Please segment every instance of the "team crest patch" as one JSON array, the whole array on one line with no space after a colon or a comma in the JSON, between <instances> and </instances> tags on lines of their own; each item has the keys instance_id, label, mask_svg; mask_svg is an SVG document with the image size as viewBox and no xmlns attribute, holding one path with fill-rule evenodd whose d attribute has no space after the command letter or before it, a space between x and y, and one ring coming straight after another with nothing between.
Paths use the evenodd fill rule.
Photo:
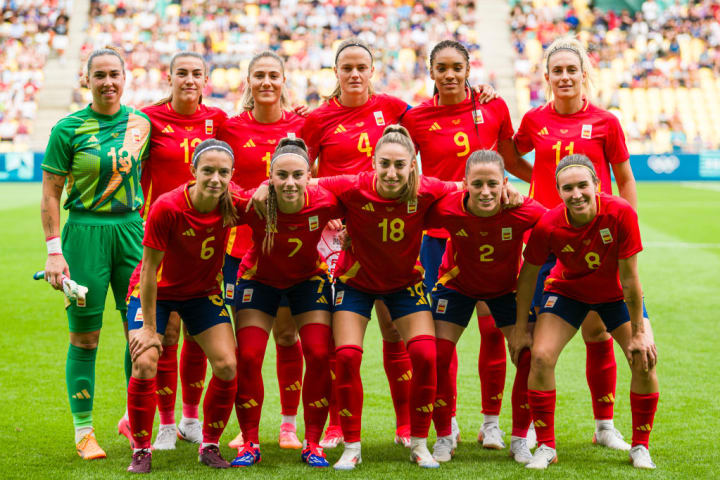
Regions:
<instances>
[{"instance_id":1,"label":"team crest patch","mask_svg":"<svg viewBox=\"0 0 720 480\"><path fill-rule=\"evenodd\" d=\"M77 297L76 303L77 307L83 308L86 307L86 298Z\"/></svg>"},{"instance_id":2,"label":"team crest patch","mask_svg":"<svg viewBox=\"0 0 720 480\"><path fill-rule=\"evenodd\" d=\"M373 112L377 126L384 126L385 124L384 116L382 111L376 111L374 112Z\"/></svg>"},{"instance_id":3,"label":"team crest patch","mask_svg":"<svg viewBox=\"0 0 720 480\"><path fill-rule=\"evenodd\" d=\"M473 113L474 123L477 124L483 124L484 120L482 112L480 109L476 109Z\"/></svg>"},{"instance_id":4,"label":"team crest patch","mask_svg":"<svg viewBox=\"0 0 720 480\"><path fill-rule=\"evenodd\" d=\"M309 230L312 231L317 230L319 227L319 220L318 216L312 216L308 218L309 226Z\"/></svg>"},{"instance_id":5,"label":"team crest patch","mask_svg":"<svg viewBox=\"0 0 720 480\"><path fill-rule=\"evenodd\" d=\"M513 240L512 239L512 228L510 227L503 227L501 233L501 237L503 241Z\"/></svg>"},{"instance_id":6,"label":"team crest patch","mask_svg":"<svg viewBox=\"0 0 720 480\"><path fill-rule=\"evenodd\" d=\"M558 299L558 297L556 296L549 296L544 306L544 308L553 308L555 305Z\"/></svg>"},{"instance_id":7,"label":"team crest patch","mask_svg":"<svg viewBox=\"0 0 720 480\"><path fill-rule=\"evenodd\" d=\"M340 305L343 303L344 295L345 291L343 290L339 291L338 291L335 298L335 302L334 302L336 306Z\"/></svg>"},{"instance_id":8,"label":"team crest patch","mask_svg":"<svg viewBox=\"0 0 720 480\"><path fill-rule=\"evenodd\" d=\"M225 292L226 297L230 300L234 299L234 287L235 287L234 283L226 283Z\"/></svg>"},{"instance_id":9,"label":"team crest patch","mask_svg":"<svg viewBox=\"0 0 720 480\"><path fill-rule=\"evenodd\" d=\"M592 135L592 125L584 124L582 127L581 134L581 138L586 139L590 139Z\"/></svg>"},{"instance_id":10,"label":"team crest patch","mask_svg":"<svg viewBox=\"0 0 720 480\"><path fill-rule=\"evenodd\" d=\"M131 130L131 134L134 142L138 144L141 140L141 136L140 131L138 128L132 128Z\"/></svg>"},{"instance_id":11,"label":"team crest patch","mask_svg":"<svg viewBox=\"0 0 720 480\"><path fill-rule=\"evenodd\" d=\"M599 231L602 240L604 244L608 244L613 242L613 238L609 229L608 228L604 228Z\"/></svg>"},{"instance_id":12,"label":"team crest patch","mask_svg":"<svg viewBox=\"0 0 720 480\"><path fill-rule=\"evenodd\" d=\"M252 301L253 291L252 287L247 289L244 289L243 292L242 303L248 303Z\"/></svg>"},{"instance_id":13,"label":"team crest patch","mask_svg":"<svg viewBox=\"0 0 720 480\"><path fill-rule=\"evenodd\" d=\"M407 201L407 213L409 214L416 213L417 209L417 200Z\"/></svg>"},{"instance_id":14,"label":"team crest patch","mask_svg":"<svg viewBox=\"0 0 720 480\"><path fill-rule=\"evenodd\" d=\"M436 313L442 314L445 313L448 305L448 300L446 299L439 299L436 309Z\"/></svg>"},{"instance_id":15,"label":"team crest patch","mask_svg":"<svg viewBox=\"0 0 720 480\"><path fill-rule=\"evenodd\" d=\"M213 121L212 119L206 119L205 124L205 134L208 135L212 135L213 133L214 128Z\"/></svg>"},{"instance_id":16,"label":"team crest patch","mask_svg":"<svg viewBox=\"0 0 720 480\"><path fill-rule=\"evenodd\" d=\"M295 133L293 132L286 132L286 136L289 138L295 139L296 137Z\"/></svg>"},{"instance_id":17,"label":"team crest patch","mask_svg":"<svg viewBox=\"0 0 720 480\"><path fill-rule=\"evenodd\" d=\"M142 308L138 308L137 312L136 310L135 321L138 322L143 323L144 319L144 314L143 316Z\"/></svg>"}]
</instances>

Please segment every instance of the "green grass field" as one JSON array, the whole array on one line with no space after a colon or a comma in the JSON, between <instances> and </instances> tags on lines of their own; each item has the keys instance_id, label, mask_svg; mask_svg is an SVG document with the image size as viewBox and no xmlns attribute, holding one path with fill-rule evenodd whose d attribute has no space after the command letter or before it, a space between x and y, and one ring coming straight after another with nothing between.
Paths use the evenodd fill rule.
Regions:
<instances>
[{"instance_id":1,"label":"green grass field","mask_svg":"<svg viewBox=\"0 0 720 480\"><path fill-rule=\"evenodd\" d=\"M200 474L215 478L297 478L308 475L380 479L389 478L523 478L537 475L543 478L718 478L718 455L709 442L720 429L720 385L716 368L720 359L717 324L720 295L720 184L645 183L639 185L640 218L645 250L640 256L641 277L659 351L660 404L651 441L651 451L658 468L655 472L636 471L627 464L627 454L592 446L593 419L584 372L584 346L577 336L560 358L558 369L558 404L556 422L559 462L544 473L532 474L507 458L507 451L484 451L475 440L481 422L477 358L479 335L473 323L459 343L460 362L458 416L463 438L454 460L435 471L421 471L408 461L408 451L393 444L394 417L386 380L381 363L381 343L377 327L368 328L362 373L365 386L363 462L354 472L312 471L299 461L299 452L278 449L277 436L280 420L273 347L269 347L264 369L266 398L261 429L263 462L248 470L211 471L197 463L197 447L179 441L176 451L155 453L152 472L155 478L192 478ZM109 303L98 356L94 420L98 438L109 459L83 463L74 451L72 426L64 380L64 366L68 343L67 322L62 310L62 295L30 277L45 264L45 249L39 217L39 184L0 184L0 314L4 333L0 338L0 405L6 409L0 416L0 478L126 478L130 454L126 439L117 435L116 423L124 411L123 336L119 317ZM615 348L619 368L615 424L628 438L631 433L629 402L629 370L619 348ZM509 363L501 427L508 433L510 428L510 394L515 368ZM234 415L222 440L225 444L239 431ZM328 450L329 462L335 462L342 450ZM234 452L223 446L223 455L232 458Z\"/></svg>"}]
</instances>

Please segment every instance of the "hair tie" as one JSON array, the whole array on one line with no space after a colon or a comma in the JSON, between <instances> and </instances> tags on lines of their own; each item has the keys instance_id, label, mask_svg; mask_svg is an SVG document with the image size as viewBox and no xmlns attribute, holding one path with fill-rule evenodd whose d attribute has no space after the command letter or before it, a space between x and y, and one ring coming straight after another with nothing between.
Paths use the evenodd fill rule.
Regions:
<instances>
[{"instance_id":1,"label":"hair tie","mask_svg":"<svg viewBox=\"0 0 720 480\"><path fill-rule=\"evenodd\" d=\"M362 48L370 55L371 61L372 63L373 57L373 56L369 49L369 48L362 44L357 42L352 42L354 43L349 43L343 46L337 51L335 59L335 63L337 66L337 63L340 53L347 48L352 47L358 47Z\"/></svg>"},{"instance_id":2,"label":"hair tie","mask_svg":"<svg viewBox=\"0 0 720 480\"><path fill-rule=\"evenodd\" d=\"M593 176L594 177L596 177L596 172L590 167L586 165L582 164L569 164L560 169L556 174L556 180L560 173L569 168L576 167L583 167L589 170Z\"/></svg>"},{"instance_id":3,"label":"hair tie","mask_svg":"<svg viewBox=\"0 0 720 480\"><path fill-rule=\"evenodd\" d=\"M211 145L206 147L199 151L195 151L193 159L193 165L196 166L197 161L201 155L207 151L215 149L216 150L220 150L224 151L229 154L234 163L234 155L232 151L228 148L222 145Z\"/></svg>"}]
</instances>

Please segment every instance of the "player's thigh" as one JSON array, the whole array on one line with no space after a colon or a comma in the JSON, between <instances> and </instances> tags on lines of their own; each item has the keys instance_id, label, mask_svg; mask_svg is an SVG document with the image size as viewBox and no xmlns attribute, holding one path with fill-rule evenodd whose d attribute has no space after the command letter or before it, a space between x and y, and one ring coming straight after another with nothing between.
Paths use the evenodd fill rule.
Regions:
<instances>
[{"instance_id":1,"label":"player's thigh","mask_svg":"<svg viewBox=\"0 0 720 480\"><path fill-rule=\"evenodd\" d=\"M376 300L374 304L376 316L383 340L394 343L403 340L400 334L393 323L390 313L385 303L381 300Z\"/></svg>"},{"instance_id":2,"label":"player's thigh","mask_svg":"<svg viewBox=\"0 0 720 480\"><path fill-rule=\"evenodd\" d=\"M597 312L590 310L584 320L581 327L582 336L584 341L589 343L600 342L608 340L610 337L605 325Z\"/></svg>"},{"instance_id":3,"label":"player's thigh","mask_svg":"<svg viewBox=\"0 0 720 480\"><path fill-rule=\"evenodd\" d=\"M332 316L332 324L334 340L336 346L350 345L354 345L362 347L365 334L370 318L346 309L341 311L335 311Z\"/></svg>"},{"instance_id":4,"label":"player's thigh","mask_svg":"<svg viewBox=\"0 0 720 480\"><path fill-rule=\"evenodd\" d=\"M171 312L168 321L165 331L165 334L163 340L163 345L168 346L177 345L179 341L180 332L181 326L181 318L177 312Z\"/></svg>"},{"instance_id":5,"label":"player's thigh","mask_svg":"<svg viewBox=\"0 0 720 480\"><path fill-rule=\"evenodd\" d=\"M298 336L296 323L291 314L289 306L279 306L272 329L273 336L276 344L283 346L289 346L293 345L297 342Z\"/></svg>"},{"instance_id":6,"label":"player's thigh","mask_svg":"<svg viewBox=\"0 0 720 480\"><path fill-rule=\"evenodd\" d=\"M476 305L477 315L480 317L486 316L490 316L491 315L491 311L486 302L482 301L478 301Z\"/></svg>"},{"instance_id":7,"label":"player's thigh","mask_svg":"<svg viewBox=\"0 0 720 480\"><path fill-rule=\"evenodd\" d=\"M415 337L423 335L435 336L435 324L429 311L418 311L402 317L395 319L395 324L402 337L406 342Z\"/></svg>"},{"instance_id":8,"label":"player's thigh","mask_svg":"<svg viewBox=\"0 0 720 480\"><path fill-rule=\"evenodd\" d=\"M209 361L214 374L221 379L226 381L231 380L235 377L236 371L236 358L235 354L236 346L232 327L229 321L228 322L218 323L194 335L195 341L199 344Z\"/></svg>"},{"instance_id":9,"label":"player's thigh","mask_svg":"<svg viewBox=\"0 0 720 480\"><path fill-rule=\"evenodd\" d=\"M126 306L125 301L128 291L129 280L134 270L142 258L142 253L143 249L142 244L143 232L142 221L139 216L137 220L112 226L111 233L112 237L110 240L112 258L111 259L111 284L117 310L125 310Z\"/></svg>"},{"instance_id":10,"label":"player's thigh","mask_svg":"<svg viewBox=\"0 0 720 480\"><path fill-rule=\"evenodd\" d=\"M298 329L309 323L318 323L330 326L332 311L333 290L331 281L327 275L315 275L308 279L295 285L285 291L287 300L292 316L290 319L293 323L292 334L297 335Z\"/></svg>"},{"instance_id":11,"label":"player's thigh","mask_svg":"<svg viewBox=\"0 0 720 480\"><path fill-rule=\"evenodd\" d=\"M560 354L564 348L578 330L564 319L553 313L546 312L540 314L536 323L533 335L533 343L531 353L534 366L538 368L545 368L554 369Z\"/></svg>"}]
</instances>

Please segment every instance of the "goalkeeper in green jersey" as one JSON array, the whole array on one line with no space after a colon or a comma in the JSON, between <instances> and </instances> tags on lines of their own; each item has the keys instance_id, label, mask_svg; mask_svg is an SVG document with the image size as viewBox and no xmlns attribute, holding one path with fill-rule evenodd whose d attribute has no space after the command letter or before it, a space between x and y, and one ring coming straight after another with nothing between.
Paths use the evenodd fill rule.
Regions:
<instances>
[{"instance_id":1,"label":"goalkeeper in green jersey","mask_svg":"<svg viewBox=\"0 0 720 480\"><path fill-rule=\"evenodd\" d=\"M66 365L66 381L75 430L75 441L78 454L84 459L105 458L105 452L97 445L92 426L92 408L94 397L95 360L108 286L112 286L116 305L125 323L125 300L130 275L142 256L143 224L138 212L143 202L140 180L141 164L146 155L151 126L148 118L144 113L120 104L125 80L124 59L115 49L106 48L92 52L87 62L86 81L92 93L92 103L84 109L71 114L59 121L52 130L42 165L43 173L41 217L48 248L45 278L55 288L62 289L63 274L88 288L86 302L65 302L69 324L70 342ZM63 207L70 212L68 218L60 234L60 201L63 188L68 192ZM126 353L126 375L129 368L129 357Z\"/></svg>"}]
</instances>

